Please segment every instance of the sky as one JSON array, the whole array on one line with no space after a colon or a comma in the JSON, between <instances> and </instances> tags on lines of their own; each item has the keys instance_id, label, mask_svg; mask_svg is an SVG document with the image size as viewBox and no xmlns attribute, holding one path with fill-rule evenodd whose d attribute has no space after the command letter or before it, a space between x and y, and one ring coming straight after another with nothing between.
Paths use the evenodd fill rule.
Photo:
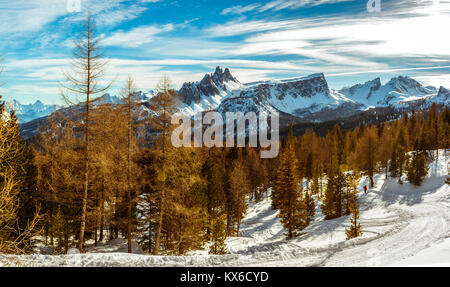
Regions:
<instances>
[{"instance_id":1,"label":"sky","mask_svg":"<svg viewBox=\"0 0 450 287\"><path fill-rule=\"evenodd\" d=\"M179 88L183 82L200 81L205 73L212 73L216 66L227 67L243 83L273 79L297 78L315 73L324 73L331 87L336 89L364 82L379 77L384 82L397 75L407 75L429 85L450 87L450 38L447 31L450 26L450 0L379 0L380 6L367 7L372 0L164 0L0 0L0 49L2 72L0 76L0 94L7 100L15 99L26 105L37 100L50 104L61 104L60 88L64 78L64 71L70 70L69 62L73 48L73 40L80 31L89 9L94 16L101 45L109 62L104 81L115 80L110 93L115 94L128 75L133 77L139 90L146 91L153 88L165 73L172 79L175 88ZM80 1L80 12L69 9L67 3Z\"/></svg>"}]
</instances>

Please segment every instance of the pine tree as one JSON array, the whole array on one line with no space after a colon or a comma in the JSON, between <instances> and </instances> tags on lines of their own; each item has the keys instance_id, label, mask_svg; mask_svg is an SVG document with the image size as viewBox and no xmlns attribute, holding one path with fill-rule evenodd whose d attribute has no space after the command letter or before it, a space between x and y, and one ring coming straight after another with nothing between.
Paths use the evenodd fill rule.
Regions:
<instances>
[{"instance_id":1,"label":"pine tree","mask_svg":"<svg viewBox=\"0 0 450 287\"><path fill-rule=\"evenodd\" d=\"M308 192L305 192L305 195L304 200L306 204L307 212L307 216L306 225L308 225L314 220L315 212L315 204L313 196Z\"/></svg>"},{"instance_id":2,"label":"pine tree","mask_svg":"<svg viewBox=\"0 0 450 287\"><path fill-rule=\"evenodd\" d=\"M407 178L409 182L416 186L420 186L428 173L428 162L425 153L419 150L414 150L406 166L406 170ZM418 141L416 141L415 147L418 148Z\"/></svg>"},{"instance_id":3,"label":"pine tree","mask_svg":"<svg viewBox=\"0 0 450 287\"><path fill-rule=\"evenodd\" d=\"M328 178L326 190L325 194L325 198L322 205L322 211L325 215L325 219L333 219L342 216L345 212L344 208L347 206L345 192L347 185L346 177L343 172L339 168L337 170L328 174Z\"/></svg>"},{"instance_id":4,"label":"pine tree","mask_svg":"<svg viewBox=\"0 0 450 287\"><path fill-rule=\"evenodd\" d=\"M346 234L348 240L362 235L362 227L358 221L359 217L359 205L357 196L358 190L357 192L357 187L359 184L361 177L359 173L354 173L347 176L348 188L347 192L348 194L348 208L349 212L352 216L350 220L350 228L345 230Z\"/></svg>"}]
</instances>

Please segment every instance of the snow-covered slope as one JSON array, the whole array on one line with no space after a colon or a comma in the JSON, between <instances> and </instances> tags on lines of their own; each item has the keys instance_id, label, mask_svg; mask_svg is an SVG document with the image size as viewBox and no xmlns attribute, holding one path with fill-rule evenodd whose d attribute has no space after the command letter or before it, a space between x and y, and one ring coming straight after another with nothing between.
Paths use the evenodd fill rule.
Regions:
<instances>
[{"instance_id":1,"label":"snow-covered slope","mask_svg":"<svg viewBox=\"0 0 450 287\"><path fill-rule=\"evenodd\" d=\"M375 187L366 194L359 192L360 212L360 221L363 231L363 236L350 240L345 239L345 230L349 225L349 216L325 221L320 211L319 203L316 197L316 215L314 220L296 239L285 240L285 231L277 216L277 211L271 209L271 201L267 198L260 202L250 204L247 214L242 223L240 237L232 237L227 239L228 254L220 256L208 255L206 250L195 251L186 256L156 256L125 253L124 242L119 240L100 245L97 249L91 249L91 253L59 256L37 255L13 256L0 256L0 265L39 266L360 266L417 265L450 266L449 252L450 226L450 186L444 183L447 172L448 153L441 151L439 159L429 165L430 171L422 186L416 187L406 182L402 185L398 184L396 179L385 179L384 174L375 175ZM358 188L368 184L368 179L364 178ZM136 253L141 253L140 248L135 248Z\"/></svg>"}]
</instances>

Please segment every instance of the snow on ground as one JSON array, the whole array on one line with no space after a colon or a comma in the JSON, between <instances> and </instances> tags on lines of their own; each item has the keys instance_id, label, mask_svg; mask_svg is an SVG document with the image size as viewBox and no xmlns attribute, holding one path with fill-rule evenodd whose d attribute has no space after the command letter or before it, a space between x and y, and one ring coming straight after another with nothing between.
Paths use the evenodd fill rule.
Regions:
<instances>
[{"instance_id":1,"label":"snow on ground","mask_svg":"<svg viewBox=\"0 0 450 287\"><path fill-rule=\"evenodd\" d=\"M240 237L227 238L228 254L221 256L208 255L206 251L195 251L186 256L156 256L133 254L127 254L123 241L112 242L91 249L91 253L55 256L43 255L9 256L0 256L0 265L37 266L418 266L450 266L450 187L444 183L447 172L447 160L442 151L439 160L430 165L430 173L421 187L414 187L408 183L398 184L396 179L388 178L387 181L382 173L375 176L375 187L366 194L359 192L360 208L360 222L363 228L363 236L347 241L345 237L345 228L349 226L349 216L325 221L316 200L316 218L296 239L285 240L285 232L277 217L277 211L271 210L270 199L251 204L242 225ZM360 189L369 182L367 178L360 183Z\"/></svg>"},{"instance_id":2,"label":"snow on ground","mask_svg":"<svg viewBox=\"0 0 450 287\"><path fill-rule=\"evenodd\" d=\"M450 267L450 233L448 233L445 239L421 251L414 256L410 257L391 265L392 266L398 266L402 267L407 266L425 266L430 267L435 266L446 267Z\"/></svg>"}]
</instances>

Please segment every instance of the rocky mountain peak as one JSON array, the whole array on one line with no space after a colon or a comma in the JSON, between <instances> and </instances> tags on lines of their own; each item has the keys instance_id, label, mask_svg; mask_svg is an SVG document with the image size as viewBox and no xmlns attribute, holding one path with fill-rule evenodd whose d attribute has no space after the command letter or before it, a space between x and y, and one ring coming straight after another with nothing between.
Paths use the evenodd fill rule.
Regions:
<instances>
[{"instance_id":1,"label":"rocky mountain peak","mask_svg":"<svg viewBox=\"0 0 450 287\"><path fill-rule=\"evenodd\" d=\"M222 90L223 91L227 91L229 88L227 84L232 82L236 84L240 84L238 80L233 76L227 67L224 71L219 65L213 74L206 74L200 82L192 82L184 83L180 89L179 94L185 104L190 105L192 102L199 103L202 97L209 97L220 94Z\"/></svg>"}]
</instances>

